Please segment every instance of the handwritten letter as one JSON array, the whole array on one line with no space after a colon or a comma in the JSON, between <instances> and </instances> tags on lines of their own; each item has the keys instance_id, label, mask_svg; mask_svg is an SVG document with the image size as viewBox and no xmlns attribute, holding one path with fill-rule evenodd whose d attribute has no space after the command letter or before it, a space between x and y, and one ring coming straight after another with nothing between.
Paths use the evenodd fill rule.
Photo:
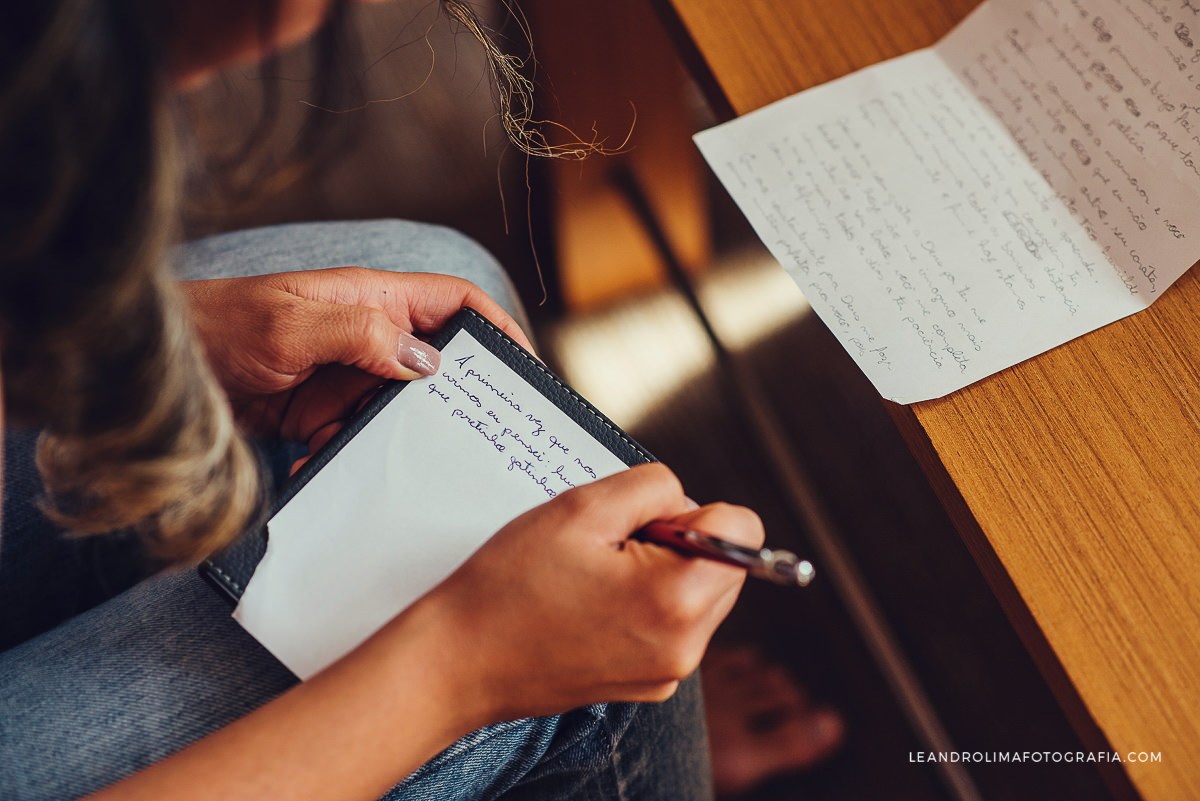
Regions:
<instances>
[{"instance_id":1,"label":"handwritten letter","mask_svg":"<svg viewBox=\"0 0 1200 801\"><path fill-rule=\"evenodd\" d=\"M701 150L773 254L799 285L814 308L883 395L904 404L941 396L1150 305L1196 259L1200 236L1193 211L1200 196L1200 47L1183 47L1200 23L1183 5L1147 0L990 0L936 47L895 59L785 100L695 137ZM1166 11L1169 5L1188 17L1185 24Z\"/></svg>"},{"instance_id":2,"label":"handwritten letter","mask_svg":"<svg viewBox=\"0 0 1200 801\"><path fill-rule=\"evenodd\" d=\"M626 468L614 455L467 333L461 332L443 349L440 374L413 382L379 413L268 523L269 546L235 612L235 618L294 673L306 679L354 648L406 607L445 578L508 521L566 490Z\"/></svg>"}]
</instances>

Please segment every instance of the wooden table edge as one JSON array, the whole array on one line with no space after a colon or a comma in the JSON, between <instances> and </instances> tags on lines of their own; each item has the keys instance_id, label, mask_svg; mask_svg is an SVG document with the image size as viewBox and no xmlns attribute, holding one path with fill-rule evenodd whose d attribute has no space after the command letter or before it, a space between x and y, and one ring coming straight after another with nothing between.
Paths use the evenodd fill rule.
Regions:
<instances>
[{"instance_id":1,"label":"wooden table edge","mask_svg":"<svg viewBox=\"0 0 1200 801\"><path fill-rule=\"evenodd\" d=\"M1083 744L1089 751L1112 753L1114 749L1082 699L1053 648L1048 641L966 502L944 466L916 413L911 407L881 400L886 409L917 460L992 592L996 597L1014 629L1037 666L1055 698ZM1140 797L1121 763L1097 763L1097 768L1117 801L1138 801Z\"/></svg>"}]
</instances>

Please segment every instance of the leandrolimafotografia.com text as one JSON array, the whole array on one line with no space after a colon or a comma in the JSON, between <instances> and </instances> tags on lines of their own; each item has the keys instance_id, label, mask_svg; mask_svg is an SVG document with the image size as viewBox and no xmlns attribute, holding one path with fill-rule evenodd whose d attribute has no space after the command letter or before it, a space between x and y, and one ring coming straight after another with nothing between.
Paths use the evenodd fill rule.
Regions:
<instances>
[{"instance_id":1,"label":"leandrolimafotografia.com text","mask_svg":"<svg viewBox=\"0 0 1200 801\"><path fill-rule=\"evenodd\" d=\"M918 763L1128 763L1161 763L1162 752L1133 751L1123 754L1113 751L957 751L942 752L922 751L913 752L909 751L909 762Z\"/></svg>"}]
</instances>

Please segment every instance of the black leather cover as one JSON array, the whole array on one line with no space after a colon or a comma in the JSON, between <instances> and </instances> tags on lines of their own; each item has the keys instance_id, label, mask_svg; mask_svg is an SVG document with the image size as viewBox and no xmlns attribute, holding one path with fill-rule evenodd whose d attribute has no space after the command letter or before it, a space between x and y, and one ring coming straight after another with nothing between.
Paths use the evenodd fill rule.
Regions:
<instances>
[{"instance_id":1,"label":"black leather cover","mask_svg":"<svg viewBox=\"0 0 1200 801\"><path fill-rule=\"evenodd\" d=\"M568 385L482 315L470 308L464 308L447 322L446 326L430 341L435 348L442 349L459 330L465 330L625 463L630 466L655 460L648 452ZM285 504L359 431L400 392L404 390L408 382L390 381L316 454L292 477L256 524L231 545L200 565L200 574L222 595L236 605L266 549L267 535L266 522Z\"/></svg>"}]
</instances>

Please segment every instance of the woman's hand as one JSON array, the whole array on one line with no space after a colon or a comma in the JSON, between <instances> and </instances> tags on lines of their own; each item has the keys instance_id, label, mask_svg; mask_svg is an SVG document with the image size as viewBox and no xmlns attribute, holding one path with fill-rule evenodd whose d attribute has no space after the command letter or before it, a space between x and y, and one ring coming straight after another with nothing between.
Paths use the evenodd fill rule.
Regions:
<instances>
[{"instance_id":1,"label":"woman's hand","mask_svg":"<svg viewBox=\"0 0 1200 801\"><path fill-rule=\"evenodd\" d=\"M744 571L708 560L688 558L666 548L627 539L631 533L654 519L682 521L751 547L761 547L764 532L757 516L747 509L720 504L699 508L686 499L675 476L662 465L644 465L570 491L512 521L448 579L392 624L402 627L406 619L424 620L438 642L431 646L447 672L463 676L463 692L484 708L476 723L559 712L598 701L663 701L698 665L712 633L731 608L746 576Z\"/></svg>"},{"instance_id":2,"label":"woman's hand","mask_svg":"<svg viewBox=\"0 0 1200 801\"><path fill-rule=\"evenodd\" d=\"M437 331L447 319L464 306L474 307L526 348L531 345L512 319L479 288L464 279L427 273L397 273L352 267L274 274L257 277L186 282L181 285L190 303L194 325L207 350L210 365L231 399L238 422L251 433L308 443L314 452L384 379L411 379L437 371L438 352L416 337Z\"/></svg>"},{"instance_id":3,"label":"woman's hand","mask_svg":"<svg viewBox=\"0 0 1200 801\"><path fill-rule=\"evenodd\" d=\"M626 538L652 519L675 519L752 547L762 544L762 526L751 511L722 504L697 509L686 500L675 477L661 465L646 464L568 492L509 523L454 574L341 660L240 720L95 796L99 799L261 798L263 787L284 798L375 798L467 732L494 721L559 712L600 701L665 699L698 664L712 632L731 607L744 578L744 571Z\"/></svg>"}]
</instances>

